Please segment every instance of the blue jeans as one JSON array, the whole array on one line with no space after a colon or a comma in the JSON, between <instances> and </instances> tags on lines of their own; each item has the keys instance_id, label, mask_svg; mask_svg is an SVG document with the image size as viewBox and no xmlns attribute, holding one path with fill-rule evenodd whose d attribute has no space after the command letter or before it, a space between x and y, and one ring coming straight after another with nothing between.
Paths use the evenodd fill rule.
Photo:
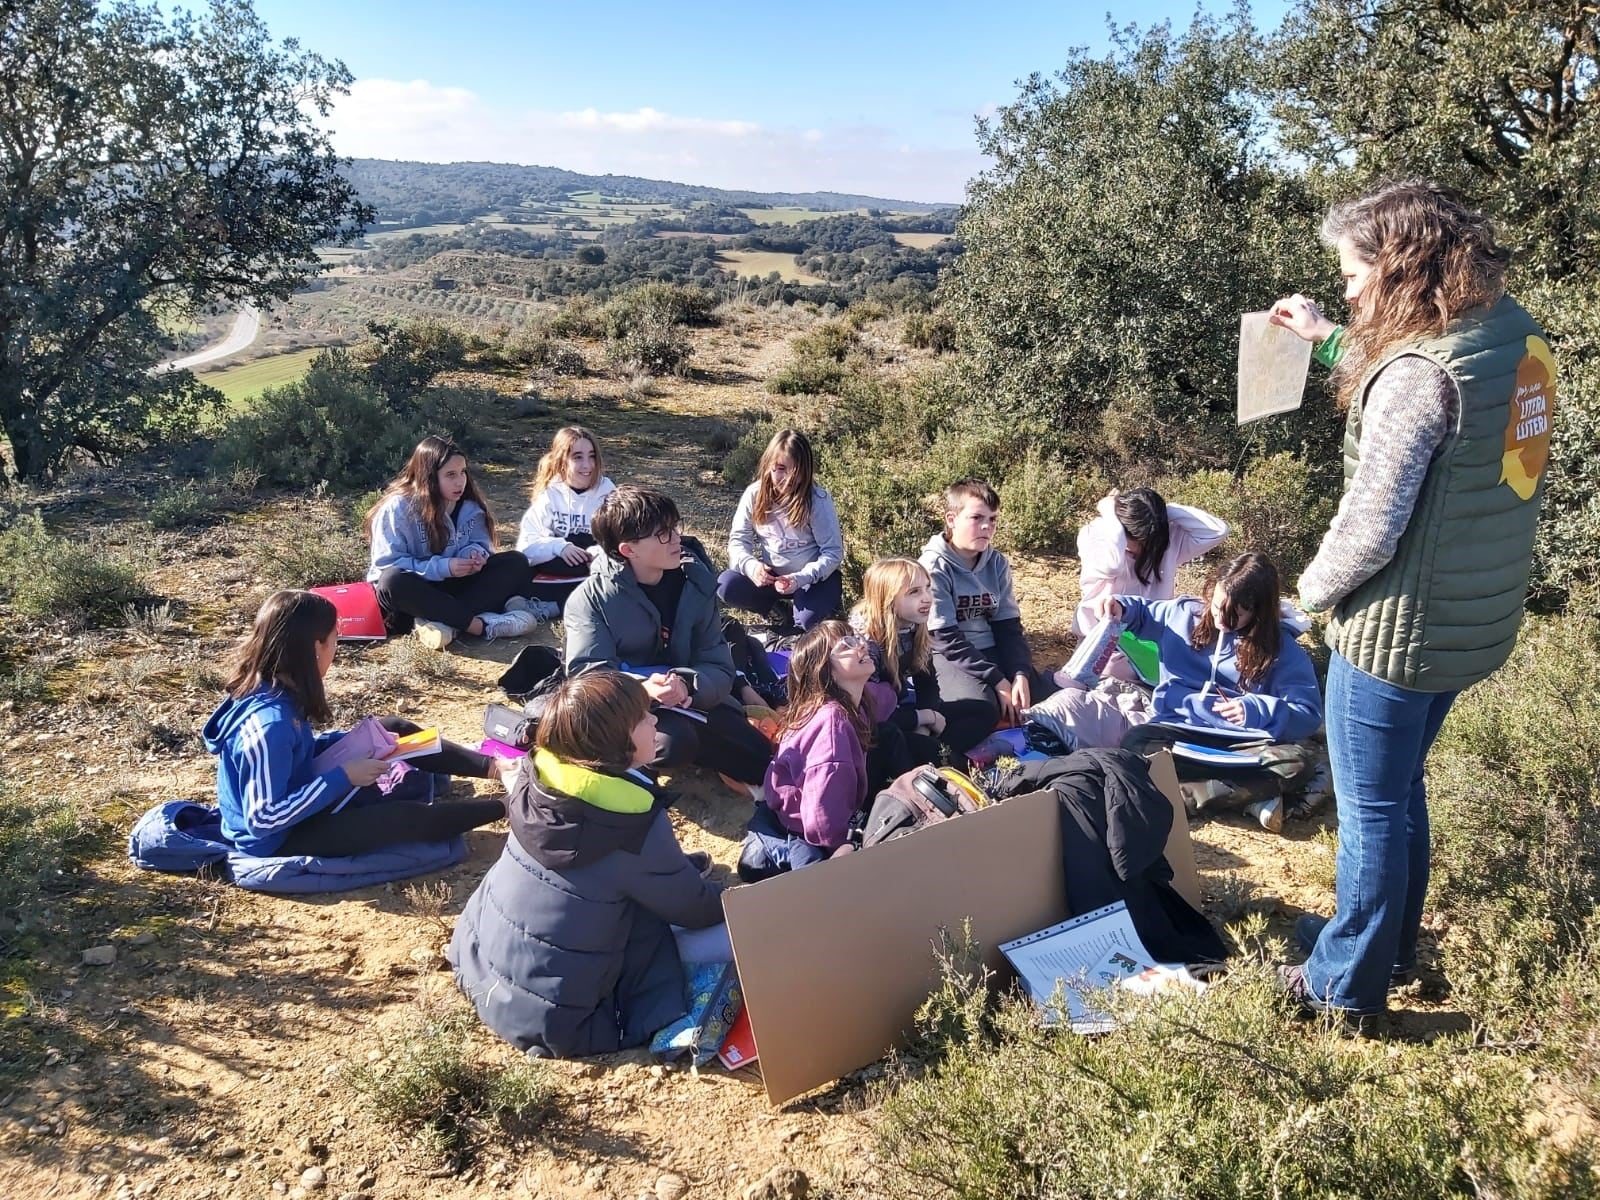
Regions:
<instances>
[{"instance_id":1,"label":"blue jeans","mask_svg":"<svg viewBox=\"0 0 1600 1200\"><path fill-rule=\"evenodd\" d=\"M1383 1011L1392 969L1414 965L1424 899L1428 882L1431 845L1424 779L1424 761L1458 692L1424 692L1398 687L1359 670L1335 652L1327 675L1326 726L1339 823L1339 845L1336 863L1336 914L1323 930L1304 968L1309 994L1356 1015Z\"/></svg>"},{"instance_id":2,"label":"blue jeans","mask_svg":"<svg viewBox=\"0 0 1600 1200\"><path fill-rule=\"evenodd\" d=\"M842 603L842 580L837 570L807 588L801 588L790 594L796 624L803 630L808 630L820 622L838 616ZM774 586L758 586L739 570L727 569L719 576L717 594L726 605L766 617L781 597Z\"/></svg>"}]
</instances>

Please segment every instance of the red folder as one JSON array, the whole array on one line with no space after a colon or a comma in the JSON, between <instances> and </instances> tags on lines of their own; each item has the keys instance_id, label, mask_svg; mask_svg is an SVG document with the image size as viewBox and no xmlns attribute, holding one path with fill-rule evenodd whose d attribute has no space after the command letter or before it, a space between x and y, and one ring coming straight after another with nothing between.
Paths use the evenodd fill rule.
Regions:
<instances>
[{"instance_id":1,"label":"red folder","mask_svg":"<svg viewBox=\"0 0 1600 1200\"><path fill-rule=\"evenodd\" d=\"M733 1070L748 1066L757 1060L758 1055L747 1008L743 1008L731 1027L720 1048L718 1057L726 1069Z\"/></svg>"},{"instance_id":2,"label":"red folder","mask_svg":"<svg viewBox=\"0 0 1600 1200\"><path fill-rule=\"evenodd\" d=\"M375 591L370 583L361 582L313 588L309 590L333 602L338 614L337 624L339 641L358 640L363 641L384 640L387 636Z\"/></svg>"}]
</instances>

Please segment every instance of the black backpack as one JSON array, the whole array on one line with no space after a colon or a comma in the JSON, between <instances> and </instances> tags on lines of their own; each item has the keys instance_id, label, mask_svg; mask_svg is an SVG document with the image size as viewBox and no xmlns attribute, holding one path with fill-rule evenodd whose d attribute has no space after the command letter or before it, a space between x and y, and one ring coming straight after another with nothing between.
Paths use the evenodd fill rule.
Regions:
<instances>
[{"instance_id":1,"label":"black backpack","mask_svg":"<svg viewBox=\"0 0 1600 1200\"><path fill-rule=\"evenodd\" d=\"M566 676L563 660L552 648L540 645L533 645L524 648L497 682L513 704L493 702L487 706L484 721L485 736L519 749L528 749L534 744L538 723L551 694Z\"/></svg>"}]
</instances>

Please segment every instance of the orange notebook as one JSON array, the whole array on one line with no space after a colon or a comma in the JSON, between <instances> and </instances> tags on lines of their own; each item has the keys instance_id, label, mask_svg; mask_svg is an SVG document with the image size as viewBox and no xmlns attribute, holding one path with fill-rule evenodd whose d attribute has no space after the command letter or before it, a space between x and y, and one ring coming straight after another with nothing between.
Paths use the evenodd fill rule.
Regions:
<instances>
[{"instance_id":1,"label":"orange notebook","mask_svg":"<svg viewBox=\"0 0 1600 1200\"><path fill-rule=\"evenodd\" d=\"M398 736L394 749L382 757L387 761L402 760L437 753L441 750L441 738L437 728L426 728L413 733Z\"/></svg>"}]
</instances>

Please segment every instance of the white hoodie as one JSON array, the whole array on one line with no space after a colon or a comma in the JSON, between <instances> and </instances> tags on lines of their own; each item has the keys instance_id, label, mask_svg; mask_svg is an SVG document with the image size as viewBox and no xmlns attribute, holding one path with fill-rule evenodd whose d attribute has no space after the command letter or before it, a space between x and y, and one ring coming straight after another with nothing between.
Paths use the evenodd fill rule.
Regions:
<instances>
[{"instance_id":1,"label":"white hoodie","mask_svg":"<svg viewBox=\"0 0 1600 1200\"><path fill-rule=\"evenodd\" d=\"M1227 538L1230 526L1219 518L1197 508L1168 503L1169 545L1160 565L1159 579L1144 584L1134 572L1134 559L1128 552L1126 533L1115 514L1113 497L1103 498L1097 507L1098 515L1078 532L1078 548L1081 570L1081 597L1072 628L1082 638L1099 623L1094 613L1095 603L1104 596L1133 596L1153 600L1172 600L1175 595L1177 568L1203 555Z\"/></svg>"},{"instance_id":2,"label":"white hoodie","mask_svg":"<svg viewBox=\"0 0 1600 1200\"><path fill-rule=\"evenodd\" d=\"M591 520L605 497L616 489L609 477L602 477L599 482L582 492L576 492L562 480L556 479L535 498L521 520L516 547L534 566L554 559L568 543L567 535L571 533L589 533Z\"/></svg>"}]
</instances>

